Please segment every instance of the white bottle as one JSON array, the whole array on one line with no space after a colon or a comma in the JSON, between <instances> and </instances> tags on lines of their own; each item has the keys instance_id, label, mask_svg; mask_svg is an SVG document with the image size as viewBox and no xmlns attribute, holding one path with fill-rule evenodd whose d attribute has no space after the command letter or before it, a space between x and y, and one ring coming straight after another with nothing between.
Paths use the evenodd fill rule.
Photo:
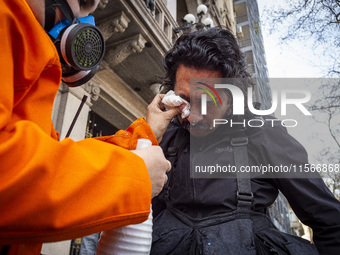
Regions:
<instances>
[{"instance_id":1,"label":"white bottle","mask_svg":"<svg viewBox=\"0 0 340 255\"><path fill-rule=\"evenodd\" d=\"M151 206L149 216L147 220L139 224L134 224L102 232L101 236L98 243L96 255L148 255L150 252L152 240L152 208ZM152 145L151 141L147 139L138 139L136 149L140 149L148 147Z\"/></svg>"}]
</instances>

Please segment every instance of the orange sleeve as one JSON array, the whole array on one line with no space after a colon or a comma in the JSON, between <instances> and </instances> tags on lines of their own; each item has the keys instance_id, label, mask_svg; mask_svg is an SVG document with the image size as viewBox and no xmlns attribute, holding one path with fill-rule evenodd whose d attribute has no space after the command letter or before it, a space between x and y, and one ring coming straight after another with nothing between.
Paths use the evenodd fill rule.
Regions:
<instances>
[{"instance_id":1,"label":"orange sleeve","mask_svg":"<svg viewBox=\"0 0 340 255\"><path fill-rule=\"evenodd\" d=\"M150 140L152 143L152 145L158 145L158 142L152 131L150 127L146 122L143 117L141 117L135 121L125 130L121 130L117 132L114 136L109 136L99 137L93 138L103 141L117 145L121 147L129 150L133 150L136 149L138 139L142 138Z\"/></svg>"},{"instance_id":2,"label":"orange sleeve","mask_svg":"<svg viewBox=\"0 0 340 255\"><path fill-rule=\"evenodd\" d=\"M53 100L59 86L61 72L58 56L54 47L24 1L20 0L0 0L0 31L1 35L0 74L1 79L0 104L0 243L5 244L58 241L78 237L124 225L141 222L147 219L151 201L151 182L143 159L124 148L95 139L86 139L78 142L68 139L59 142L52 137L51 118ZM154 138L147 124L143 121L137 125L137 129L149 130L134 137L133 124L130 131L131 137L124 143L135 144L132 140L142 136Z\"/></svg>"},{"instance_id":3,"label":"orange sleeve","mask_svg":"<svg viewBox=\"0 0 340 255\"><path fill-rule=\"evenodd\" d=\"M66 139L61 142L54 141L30 123L19 123L14 134L8 134L1 132L0 148L1 152L0 161L2 171L0 185L0 237L1 241L8 240L8 242L25 242L29 240L43 242L60 240L83 236L92 233L128 224L141 222L146 219L149 212L151 197L151 183L143 160L127 150L111 144L92 139L75 142L70 139Z\"/></svg>"}]
</instances>

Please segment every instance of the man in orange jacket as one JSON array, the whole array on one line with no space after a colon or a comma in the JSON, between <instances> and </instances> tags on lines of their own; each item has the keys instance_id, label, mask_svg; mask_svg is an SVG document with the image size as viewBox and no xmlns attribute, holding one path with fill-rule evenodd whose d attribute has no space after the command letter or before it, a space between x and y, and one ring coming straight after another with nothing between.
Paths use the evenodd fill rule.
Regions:
<instances>
[{"instance_id":1,"label":"man in orange jacket","mask_svg":"<svg viewBox=\"0 0 340 255\"><path fill-rule=\"evenodd\" d=\"M87 139L76 142L67 138L60 142L51 122L53 102L61 81L62 72L66 65L49 35L45 32L65 18L73 17L82 18L95 10L99 0L46 0L46 4L52 2L51 6L45 6L45 0L0 0L0 28L1 38L0 71L2 83L0 96L0 254L40 254L41 243L75 238L129 224L139 223L147 219L152 198L160 192L166 180L166 173L170 166L158 145L135 151L137 139L142 138L150 139L153 145L157 145L171 119L178 113L177 109L165 112L159 107L162 96L157 96L148 109L147 122L142 118L138 119L125 131L120 131L113 136L96 139ZM98 62L95 67L89 71L85 71L85 80L89 80L98 67ZM63 80L73 86L78 85L84 81L74 83L65 77L63 72Z\"/></svg>"}]
</instances>

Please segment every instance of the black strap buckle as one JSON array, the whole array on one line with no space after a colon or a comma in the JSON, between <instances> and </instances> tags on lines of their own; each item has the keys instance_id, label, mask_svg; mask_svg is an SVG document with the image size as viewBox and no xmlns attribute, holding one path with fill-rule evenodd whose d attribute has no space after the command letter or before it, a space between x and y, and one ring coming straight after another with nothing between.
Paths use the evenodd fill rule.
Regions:
<instances>
[{"instance_id":1,"label":"black strap buckle","mask_svg":"<svg viewBox=\"0 0 340 255\"><path fill-rule=\"evenodd\" d=\"M249 202L253 202L254 198L253 194L252 192L248 193L242 192L237 191L237 201Z\"/></svg>"},{"instance_id":2,"label":"black strap buckle","mask_svg":"<svg viewBox=\"0 0 340 255\"><path fill-rule=\"evenodd\" d=\"M248 144L248 137L234 137L236 138L232 138L231 141L231 145L234 147L244 146Z\"/></svg>"}]
</instances>

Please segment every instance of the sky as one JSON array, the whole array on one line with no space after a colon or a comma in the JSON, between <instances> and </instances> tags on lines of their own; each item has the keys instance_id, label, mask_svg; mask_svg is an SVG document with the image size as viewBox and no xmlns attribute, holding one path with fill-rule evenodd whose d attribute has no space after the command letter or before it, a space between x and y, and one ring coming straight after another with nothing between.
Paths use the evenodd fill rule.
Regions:
<instances>
[{"instance_id":1,"label":"sky","mask_svg":"<svg viewBox=\"0 0 340 255\"><path fill-rule=\"evenodd\" d=\"M312 41L293 41L283 44L279 39L280 30L276 31L276 33L270 34L268 24L261 22L261 28L263 33L264 45L266 54L267 66L270 78L320 78L326 74L321 70L326 66L329 61L320 51L313 50L313 45ZM339 150L332 139L331 139L326 125L315 121L315 118L323 120L325 116L312 112L313 117L309 116L304 116L298 109L290 110L288 116L276 116L281 119L284 118L290 118L298 120L298 126L293 128L288 128L288 132L305 147L309 155L310 162L321 163L331 163L322 160L319 155L323 148L330 147L334 150ZM260 13L260 20L265 20L262 13L265 7L269 8L277 3L277 1L267 0L258 0L258 5ZM301 87L310 91L312 96L311 102L314 96L318 93L317 87L306 86ZM283 88L278 87L279 90ZM340 121L340 117L337 119Z\"/></svg>"}]
</instances>

